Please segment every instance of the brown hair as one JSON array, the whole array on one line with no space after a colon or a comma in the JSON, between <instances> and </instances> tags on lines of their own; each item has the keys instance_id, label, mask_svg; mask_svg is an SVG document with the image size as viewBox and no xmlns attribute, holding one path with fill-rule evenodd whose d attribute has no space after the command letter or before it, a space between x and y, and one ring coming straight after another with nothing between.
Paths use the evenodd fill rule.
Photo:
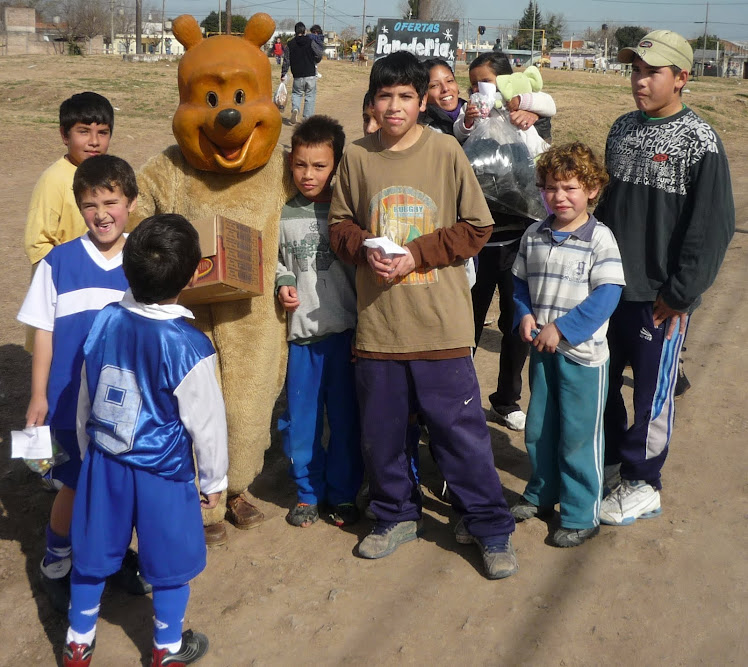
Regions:
<instances>
[{"instance_id":1,"label":"brown hair","mask_svg":"<svg viewBox=\"0 0 748 667\"><path fill-rule=\"evenodd\" d=\"M297 127L292 136L292 154L298 147L307 146L327 145L333 150L334 162L336 168L342 156L345 142L345 136L342 126L334 119L328 116L320 115L313 115L305 120Z\"/></svg>"},{"instance_id":2,"label":"brown hair","mask_svg":"<svg viewBox=\"0 0 748 667\"><path fill-rule=\"evenodd\" d=\"M585 191L591 191L599 187L598 195L589 203L595 203L603 189L609 181L609 177L604 165L598 158L590 147L580 142L574 142L565 144L553 146L539 157L536 164L537 184L539 188L545 187L546 178L549 174L554 180L567 180L576 178Z\"/></svg>"}]
</instances>

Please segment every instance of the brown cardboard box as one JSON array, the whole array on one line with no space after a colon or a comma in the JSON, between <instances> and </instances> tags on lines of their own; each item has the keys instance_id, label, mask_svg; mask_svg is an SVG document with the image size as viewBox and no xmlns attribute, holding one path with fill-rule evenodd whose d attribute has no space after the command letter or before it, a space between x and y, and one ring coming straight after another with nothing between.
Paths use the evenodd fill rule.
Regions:
<instances>
[{"instance_id":1,"label":"brown cardboard box","mask_svg":"<svg viewBox=\"0 0 748 667\"><path fill-rule=\"evenodd\" d=\"M262 249L262 233L218 214L209 218L192 221L200 236L200 245L203 256L198 267L199 277L195 284L182 292L179 299L180 304L191 305L244 299L263 294Z\"/></svg>"}]
</instances>

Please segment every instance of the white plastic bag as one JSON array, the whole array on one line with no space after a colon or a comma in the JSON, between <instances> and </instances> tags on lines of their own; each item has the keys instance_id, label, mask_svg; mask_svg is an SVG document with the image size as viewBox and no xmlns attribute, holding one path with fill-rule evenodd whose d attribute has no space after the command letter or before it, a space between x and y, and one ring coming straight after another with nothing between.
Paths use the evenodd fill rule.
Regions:
<instances>
[{"instance_id":1,"label":"white plastic bag","mask_svg":"<svg viewBox=\"0 0 748 667\"><path fill-rule=\"evenodd\" d=\"M274 102L279 109L283 111L287 102L288 95L286 86L284 81L281 81L276 91L274 98Z\"/></svg>"}]
</instances>

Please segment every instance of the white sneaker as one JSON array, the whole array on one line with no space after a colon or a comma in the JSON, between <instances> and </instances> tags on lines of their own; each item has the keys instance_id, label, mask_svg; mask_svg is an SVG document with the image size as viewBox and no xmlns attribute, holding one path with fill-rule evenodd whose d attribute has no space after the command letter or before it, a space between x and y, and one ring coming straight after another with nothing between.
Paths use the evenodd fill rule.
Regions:
<instances>
[{"instance_id":1,"label":"white sneaker","mask_svg":"<svg viewBox=\"0 0 748 667\"><path fill-rule=\"evenodd\" d=\"M516 410L504 415L492 408L489 417L493 421L510 429L510 430L521 431L525 430L526 420L526 414L521 410Z\"/></svg>"},{"instance_id":2,"label":"white sneaker","mask_svg":"<svg viewBox=\"0 0 748 667\"><path fill-rule=\"evenodd\" d=\"M661 513L660 493L649 484L641 480L632 481L623 479L620 484L607 496L602 500L600 512L600 522L607 525L616 525L621 526L630 525L640 518L653 518Z\"/></svg>"},{"instance_id":3,"label":"white sneaker","mask_svg":"<svg viewBox=\"0 0 748 667\"><path fill-rule=\"evenodd\" d=\"M291 113L291 123L295 125L298 121L299 114L299 110L297 109L293 109Z\"/></svg>"}]
</instances>

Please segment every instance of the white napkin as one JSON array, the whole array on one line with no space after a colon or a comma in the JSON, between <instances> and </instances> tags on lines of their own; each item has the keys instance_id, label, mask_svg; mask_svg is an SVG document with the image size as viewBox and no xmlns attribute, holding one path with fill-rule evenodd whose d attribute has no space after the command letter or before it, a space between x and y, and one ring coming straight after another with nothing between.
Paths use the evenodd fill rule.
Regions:
<instances>
[{"instance_id":1,"label":"white napkin","mask_svg":"<svg viewBox=\"0 0 748 667\"><path fill-rule=\"evenodd\" d=\"M404 255L406 254L406 250L386 237L365 238L364 243L364 247L378 249L383 258L392 259L397 256Z\"/></svg>"},{"instance_id":2,"label":"white napkin","mask_svg":"<svg viewBox=\"0 0 748 667\"><path fill-rule=\"evenodd\" d=\"M46 459L51 458L53 454L50 427L46 425L35 427L28 427L21 431L11 431L12 443L12 447L11 458L37 459Z\"/></svg>"}]
</instances>

